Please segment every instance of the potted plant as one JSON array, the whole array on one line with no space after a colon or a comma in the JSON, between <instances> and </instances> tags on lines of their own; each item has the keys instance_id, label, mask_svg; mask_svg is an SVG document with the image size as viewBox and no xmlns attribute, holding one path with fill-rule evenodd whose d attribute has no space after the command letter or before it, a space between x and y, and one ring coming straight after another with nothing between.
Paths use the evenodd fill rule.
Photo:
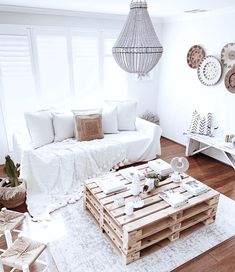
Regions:
<instances>
[{"instance_id":1,"label":"potted plant","mask_svg":"<svg viewBox=\"0 0 235 272\"><path fill-rule=\"evenodd\" d=\"M26 196L26 184L24 180L19 178L19 176L20 170L19 172L20 165L18 164L15 165L10 156L8 154L5 158L5 165L3 169L4 173L8 176L5 178L1 179L0 184L0 202L4 207L9 208L14 208L19 206L24 203Z\"/></svg>"}]
</instances>

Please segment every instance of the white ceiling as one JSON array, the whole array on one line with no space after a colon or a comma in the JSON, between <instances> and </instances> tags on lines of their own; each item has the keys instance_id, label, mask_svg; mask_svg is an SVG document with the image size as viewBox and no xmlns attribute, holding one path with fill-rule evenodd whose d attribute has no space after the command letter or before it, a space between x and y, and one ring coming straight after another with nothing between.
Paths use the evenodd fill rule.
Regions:
<instances>
[{"instance_id":1,"label":"white ceiling","mask_svg":"<svg viewBox=\"0 0 235 272\"><path fill-rule=\"evenodd\" d=\"M41 8L61 10L78 11L115 14L127 14L129 10L129 5L132 0L0 0L0 10L12 10L12 8L20 7ZM148 9L151 16L160 17L166 17L179 16L183 15L185 10L204 9L211 11L217 11L221 9L226 9L235 8L235 0L147 0L148 5Z\"/></svg>"}]
</instances>

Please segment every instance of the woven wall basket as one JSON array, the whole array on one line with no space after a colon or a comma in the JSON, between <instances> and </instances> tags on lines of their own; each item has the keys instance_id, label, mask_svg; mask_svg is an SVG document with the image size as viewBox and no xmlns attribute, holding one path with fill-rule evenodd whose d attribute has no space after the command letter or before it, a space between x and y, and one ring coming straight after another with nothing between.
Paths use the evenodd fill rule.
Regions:
<instances>
[{"instance_id":1,"label":"woven wall basket","mask_svg":"<svg viewBox=\"0 0 235 272\"><path fill-rule=\"evenodd\" d=\"M235 64L235 43L229 43L225 45L222 50L221 55L221 61L224 65L225 66L228 68L232 68Z\"/></svg>"},{"instance_id":2,"label":"woven wall basket","mask_svg":"<svg viewBox=\"0 0 235 272\"><path fill-rule=\"evenodd\" d=\"M200 63L203 59L205 57L205 53L204 49L200 46L198 45L193 45L189 50L187 56L187 62L189 66L190 67L194 69L198 68Z\"/></svg>"},{"instance_id":3,"label":"woven wall basket","mask_svg":"<svg viewBox=\"0 0 235 272\"><path fill-rule=\"evenodd\" d=\"M235 93L235 67L234 67L228 71L226 75L224 80L225 86L229 92L230 91L231 93Z\"/></svg>"},{"instance_id":4,"label":"woven wall basket","mask_svg":"<svg viewBox=\"0 0 235 272\"><path fill-rule=\"evenodd\" d=\"M0 202L4 207L9 208L14 208L19 206L25 202L26 194L26 184L24 180L20 179L21 183L19 186L15 187L6 187L1 186L0 189Z\"/></svg>"},{"instance_id":5,"label":"woven wall basket","mask_svg":"<svg viewBox=\"0 0 235 272\"><path fill-rule=\"evenodd\" d=\"M198 77L201 83L207 86L211 86L216 84L220 80L222 73L222 67L220 61L215 57L210 55L206 57L201 61L197 70Z\"/></svg>"}]
</instances>

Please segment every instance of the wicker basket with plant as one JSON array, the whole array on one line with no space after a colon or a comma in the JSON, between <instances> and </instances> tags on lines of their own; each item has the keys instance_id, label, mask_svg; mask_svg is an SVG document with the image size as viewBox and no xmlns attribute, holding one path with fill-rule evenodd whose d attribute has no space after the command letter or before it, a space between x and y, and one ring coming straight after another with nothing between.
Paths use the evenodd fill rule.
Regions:
<instances>
[{"instance_id":1,"label":"wicker basket with plant","mask_svg":"<svg viewBox=\"0 0 235 272\"><path fill-rule=\"evenodd\" d=\"M26 184L24 180L19 178L19 176L20 170L19 172L20 165L18 164L15 165L10 156L8 154L5 158L5 165L3 169L3 170L7 177L0 180L0 204L7 208L14 208L19 206L24 203L26 196Z\"/></svg>"}]
</instances>

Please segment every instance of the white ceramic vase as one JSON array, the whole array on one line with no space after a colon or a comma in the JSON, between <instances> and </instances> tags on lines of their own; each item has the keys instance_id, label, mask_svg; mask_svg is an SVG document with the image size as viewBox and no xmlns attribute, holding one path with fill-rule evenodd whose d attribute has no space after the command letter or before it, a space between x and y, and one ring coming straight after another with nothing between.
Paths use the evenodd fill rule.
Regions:
<instances>
[{"instance_id":1,"label":"white ceramic vase","mask_svg":"<svg viewBox=\"0 0 235 272\"><path fill-rule=\"evenodd\" d=\"M154 178L146 178L145 183L145 185L149 188L145 191L147 192L151 192L154 188Z\"/></svg>"},{"instance_id":2,"label":"white ceramic vase","mask_svg":"<svg viewBox=\"0 0 235 272\"><path fill-rule=\"evenodd\" d=\"M139 195L141 191L140 180L138 178L134 178L132 182L131 191L132 195L135 196Z\"/></svg>"}]
</instances>

